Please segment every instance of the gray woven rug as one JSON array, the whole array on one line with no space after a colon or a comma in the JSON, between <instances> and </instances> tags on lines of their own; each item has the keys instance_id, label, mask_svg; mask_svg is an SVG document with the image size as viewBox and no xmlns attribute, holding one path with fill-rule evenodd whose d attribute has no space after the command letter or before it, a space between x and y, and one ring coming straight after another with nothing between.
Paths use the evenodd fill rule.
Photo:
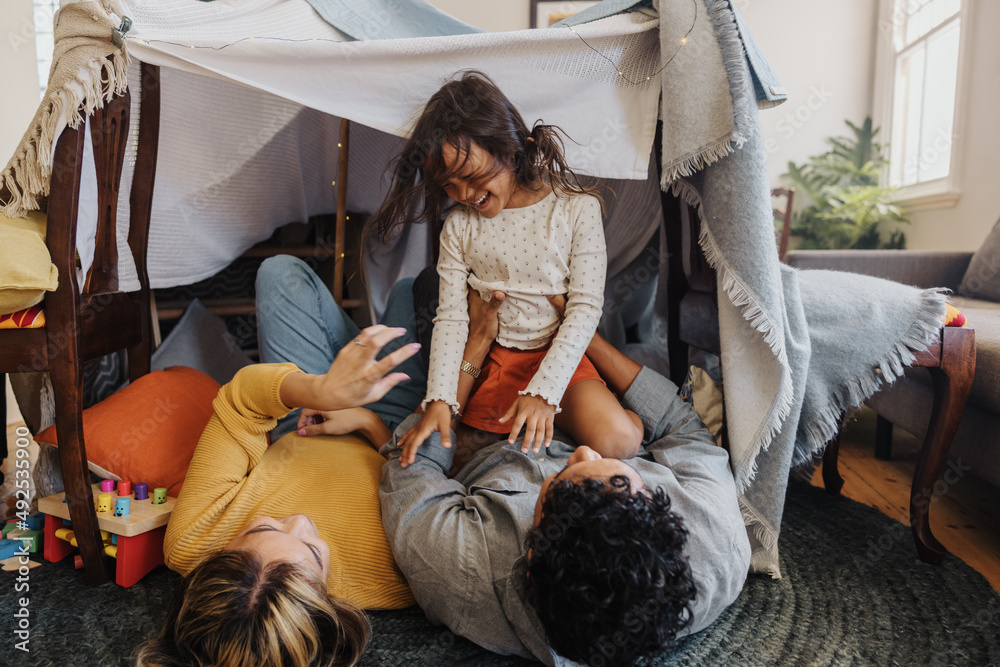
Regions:
<instances>
[{"instance_id":1,"label":"gray woven rug","mask_svg":"<svg viewBox=\"0 0 1000 667\"><path fill-rule=\"evenodd\" d=\"M1000 665L1000 598L983 577L951 555L937 568L918 562L908 529L874 510L852 501L828 497L823 490L792 482L789 488L781 540L783 580L752 576L736 603L710 628L683 641L675 651L652 662L657 665ZM75 665L127 665L134 647L158 628L177 575L161 567L129 590L110 585L94 588L65 563L47 564L30 572L30 592L14 594L14 574L0 572L0 665L62 666ZM527 663L490 653L427 622L417 608L401 611L371 613L375 636L362 665L510 665ZM13 650L13 599L23 594L30 596L30 654Z\"/></svg>"}]
</instances>

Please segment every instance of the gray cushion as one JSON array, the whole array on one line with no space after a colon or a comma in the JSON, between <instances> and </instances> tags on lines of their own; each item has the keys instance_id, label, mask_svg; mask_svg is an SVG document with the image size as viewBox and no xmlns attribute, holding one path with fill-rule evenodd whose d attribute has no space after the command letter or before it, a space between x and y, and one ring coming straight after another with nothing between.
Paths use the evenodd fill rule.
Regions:
<instances>
[{"instance_id":1,"label":"gray cushion","mask_svg":"<svg viewBox=\"0 0 1000 667\"><path fill-rule=\"evenodd\" d=\"M963 296L1000 302L1000 221L999 219L982 245L973 256L957 292Z\"/></svg>"},{"instance_id":2,"label":"gray cushion","mask_svg":"<svg viewBox=\"0 0 1000 667\"><path fill-rule=\"evenodd\" d=\"M198 300L194 300L188 307L178 323L152 356L152 370L160 370L172 366L188 366L204 372L222 385L226 384L239 369L254 362L241 350L227 330L225 323L222 319L208 312Z\"/></svg>"}]
</instances>

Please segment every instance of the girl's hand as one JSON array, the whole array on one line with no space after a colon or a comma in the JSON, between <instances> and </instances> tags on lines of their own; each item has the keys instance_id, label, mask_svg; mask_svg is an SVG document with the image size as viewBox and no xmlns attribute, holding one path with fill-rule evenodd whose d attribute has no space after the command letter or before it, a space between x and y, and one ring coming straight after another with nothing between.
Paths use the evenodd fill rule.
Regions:
<instances>
[{"instance_id":1,"label":"girl's hand","mask_svg":"<svg viewBox=\"0 0 1000 667\"><path fill-rule=\"evenodd\" d=\"M364 405L379 400L393 387L400 382L410 378L404 373L388 373L396 366L419 350L419 342L404 346L380 360L376 360L377 353L390 341L406 333L405 329L376 325L362 330L356 338L341 349L327 373L318 377L313 399L307 404L302 402L300 407L323 411L332 411Z\"/></svg>"},{"instance_id":2,"label":"girl's hand","mask_svg":"<svg viewBox=\"0 0 1000 667\"><path fill-rule=\"evenodd\" d=\"M534 444L533 451L537 453L540 449L543 442L546 449L550 446L553 435L555 407L540 397L528 395L520 395L515 401L507 412L498 422L503 423L513 418L513 423L508 441L511 445L516 441L522 426L526 427L521 451L526 454L530 446Z\"/></svg>"},{"instance_id":3,"label":"girl's hand","mask_svg":"<svg viewBox=\"0 0 1000 667\"><path fill-rule=\"evenodd\" d=\"M435 431L440 432L442 447L451 448L450 434L451 418L451 409L445 401L433 401L427 407L421 421L404 434L396 444L403 449L400 458L401 467L406 467L414 462L417 448Z\"/></svg>"}]
</instances>

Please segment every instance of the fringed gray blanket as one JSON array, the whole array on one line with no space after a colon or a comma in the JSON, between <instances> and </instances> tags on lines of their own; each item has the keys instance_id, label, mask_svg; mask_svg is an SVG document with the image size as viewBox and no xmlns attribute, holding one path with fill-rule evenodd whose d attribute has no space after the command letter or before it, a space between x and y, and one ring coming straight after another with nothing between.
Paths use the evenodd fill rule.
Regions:
<instances>
[{"instance_id":1,"label":"fringed gray blanket","mask_svg":"<svg viewBox=\"0 0 1000 667\"><path fill-rule=\"evenodd\" d=\"M43 210L49 190L55 141L65 127L77 128L85 117L126 89L127 55L110 40L119 20L113 13L109 2L84 0L63 6L55 15L54 26L55 48L45 95L15 152L0 175L0 213L12 218L24 217L27 211Z\"/></svg>"},{"instance_id":2,"label":"fringed gray blanket","mask_svg":"<svg viewBox=\"0 0 1000 667\"><path fill-rule=\"evenodd\" d=\"M799 271L779 264L775 248L772 207L752 80L733 12L727 0L700 0L696 9L690 2L660 2L662 58L670 58L688 27L695 23L684 48L663 72L663 183L687 202L698 207L702 221L701 247L718 276L721 359L731 463L741 493L740 503L753 550L751 570L780 577L777 543L790 467L810 460L837 433L844 411L857 406L880 387L895 380L915 358L911 350L924 348L937 334L945 311L945 296L937 290L921 290L870 277L829 271Z\"/></svg>"}]
</instances>

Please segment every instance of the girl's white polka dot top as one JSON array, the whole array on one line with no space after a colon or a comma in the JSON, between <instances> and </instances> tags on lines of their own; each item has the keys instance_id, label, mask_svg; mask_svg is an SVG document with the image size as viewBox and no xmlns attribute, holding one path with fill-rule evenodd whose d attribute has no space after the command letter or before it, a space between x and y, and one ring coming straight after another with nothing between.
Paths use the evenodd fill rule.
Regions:
<instances>
[{"instance_id":1,"label":"girl's white polka dot top","mask_svg":"<svg viewBox=\"0 0 1000 667\"><path fill-rule=\"evenodd\" d=\"M557 407L570 380L596 330L602 311L607 259L600 203L594 196L552 193L534 205L503 210L494 218L486 218L474 209L459 205L449 215L442 230L438 265L440 301L433 331L427 394L423 404L442 399L457 413L457 384L468 331L467 289L475 289L486 301L495 289L508 294L499 311L500 328L497 342L506 347L529 350L552 344L534 377L521 393L538 396ZM567 300L564 320L560 323L559 314L545 297L563 293Z\"/></svg>"}]
</instances>

